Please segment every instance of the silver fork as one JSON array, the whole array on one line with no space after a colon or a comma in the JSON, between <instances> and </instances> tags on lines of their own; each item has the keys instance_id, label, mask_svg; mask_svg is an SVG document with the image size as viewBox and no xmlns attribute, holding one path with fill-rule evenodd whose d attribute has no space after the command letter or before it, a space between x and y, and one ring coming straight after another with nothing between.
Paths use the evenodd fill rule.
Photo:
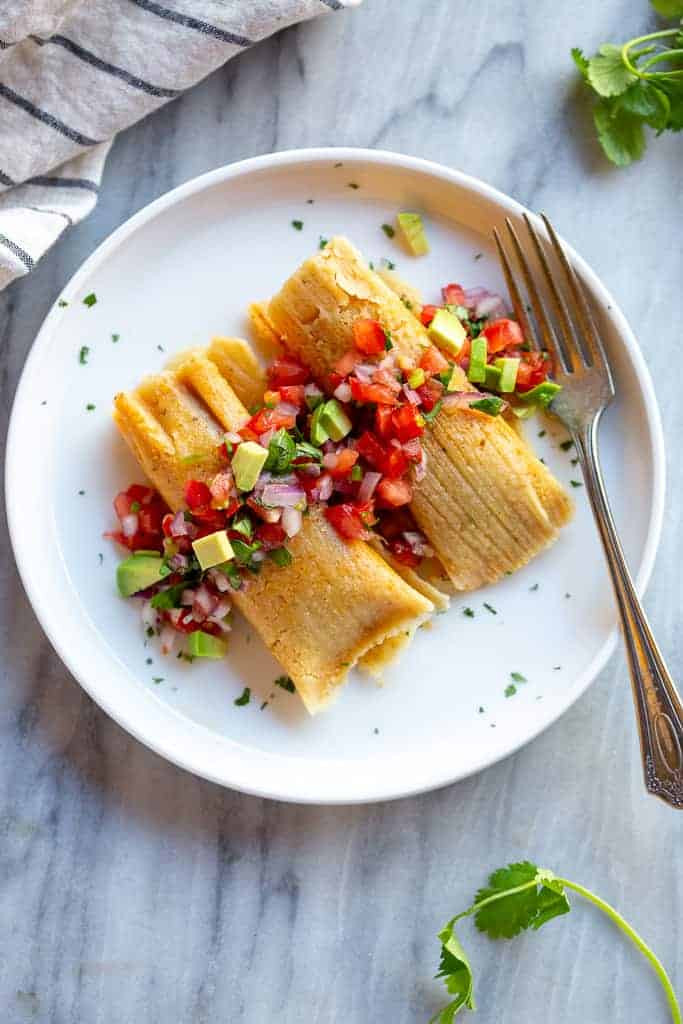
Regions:
<instances>
[{"instance_id":1,"label":"silver fork","mask_svg":"<svg viewBox=\"0 0 683 1024\"><path fill-rule=\"evenodd\" d=\"M573 440L612 579L625 642L637 719L646 788L672 806L683 809L683 705L653 636L635 589L613 520L601 472L598 451L598 429L602 414L614 397L614 383L596 325L582 287L548 218L541 214L548 235L543 239L526 213L523 217L548 300L542 298L528 257L511 220L506 217L506 227L529 301L527 305L499 231L494 229L495 240L515 313L530 344L539 349L546 348L553 357L555 368L554 380L563 387L551 404L551 411L563 422Z\"/></svg>"}]
</instances>

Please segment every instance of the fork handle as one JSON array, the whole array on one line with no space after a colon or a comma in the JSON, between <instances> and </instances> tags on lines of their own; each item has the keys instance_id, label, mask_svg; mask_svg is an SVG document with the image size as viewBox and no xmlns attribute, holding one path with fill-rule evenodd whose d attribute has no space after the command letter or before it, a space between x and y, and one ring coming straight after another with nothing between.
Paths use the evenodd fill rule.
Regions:
<instances>
[{"instance_id":1,"label":"fork handle","mask_svg":"<svg viewBox=\"0 0 683 1024\"><path fill-rule=\"evenodd\" d=\"M610 508L600 468L597 443L600 412L583 432L575 432L574 438L587 489L604 549L617 601L625 643L637 716L646 789L674 807L683 809L683 705L653 636L627 566Z\"/></svg>"}]
</instances>

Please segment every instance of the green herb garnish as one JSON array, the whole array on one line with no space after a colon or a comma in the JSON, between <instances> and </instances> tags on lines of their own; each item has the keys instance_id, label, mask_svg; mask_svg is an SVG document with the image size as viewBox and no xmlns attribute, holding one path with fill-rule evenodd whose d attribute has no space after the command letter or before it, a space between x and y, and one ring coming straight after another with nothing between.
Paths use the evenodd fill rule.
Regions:
<instances>
[{"instance_id":1,"label":"green herb garnish","mask_svg":"<svg viewBox=\"0 0 683 1024\"><path fill-rule=\"evenodd\" d=\"M111 339L113 343L117 343L118 342L120 338L120 334L116 333L112 333L111 338Z\"/></svg>"},{"instance_id":2,"label":"green herb garnish","mask_svg":"<svg viewBox=\"0 0 683 1024\"><path fill-rule=\"evenodd\" d=\"M474 611L471 607L467 607L463 609L463 614L467 617L472 618L476 615Z\"/></svg>"},{"instance_id":3,"label":"green herb garnish","mask_svg":"<svg viewBox=\"0 0 683 1024\"><path fill-rule=\"evenodd\" d=\"M295 230L300 231L302 230L303 226L303 221L299 220L292 220L291 225Z\"/></svg>"},{"instance_id":4,"label":"green herb garnish","mask_svg":"<svg viewBox=\"0 0 683 1024\"><path fill-rule=\"evenodd\" d=\"M229 528L245 537L247 541L251 541L254 530L252 521L248 513L244 512L234 516L230 523Z\"/></svg>"},{"instance_id":5,"label":"green herb garnish","mask_svg":"<svg viewBox=\"0 0 683 1024\"><path fill-rule=\"evenodd\" d=\"M92 403L87 403L86 406L86 410L89 411L93 411L96 409L96 405Z\"/></svg>"},{"instance_id":6,"label":"green herb garnish","mask_svg":"<svg viewBox=\"0 0 683 1024\"><path fill-rule=\"evenodd\" d=\"M500 414L505 405L504 400L495 396L488 396L470 403L470 408L492 416L496 416Z\"/></svg>"},{"instance_id":7,"label":"green herb garnish","mask_svg":"<svg viewBox=\"0 0 683 1024\"><path fill-rule=\"evenodd\" d=\"M295 685L290 676L282 675L275 679L274 684L290 693L295 693Z\"/></svg>"},{"instance_id":8,"label":"green herb garnish","mask_svg":"<svg viewBox=\"0 0 683 1024\"><path fill-rule=\"evenodd\" d=\"M650 127L658 136L666 130L679 131L683 128L683 34L679 25L640 36L619 45L604 43L596 55L588 59L578 47L571 50L572 57L584 81L597 99L593 109L593 118L599 141L607 158L617 166L625 166L642 156L646 147L645 127ZM683 0L650 0L656 10L666 18L683 18Z\"/></svg>"},{"instance_id":9,"label":"green herb garnish","mask_svg":"<svg viewBox=\"0 0 683 1024\"><path fill-rule=\"evenodd\" d=\"M380 226L382 230L387 237L391 239L395 236L395 229L389 224L384 223Z\"/></svg>"},{"instance_id":10,"label":"green herb garnish","mask_svg":"<svg viewBox=\"0 0 683 1024\"><path fill-rule=\"evenodd\" d=\"M328 239L323 237L324 236L320 236L318 246L319 250L321 250L325 249L328 244Z\"/></svg>"},{"instance_id":11,"label":"green herb garnish","mask_svg":"<svg viewBox=\"0 0 683 1024\"><path fill-rule=\"evenodd\" d=\"M561 442L559 446L561 450L565 451L569 451L573 444L574 443L572 439L568 439L562 442Z\"/></svg>"},{"instance_id":12,"label":"green herb garnish","mask_svg":"<svg viewBox=\"0 0 683 1024\"><path fill-rule=\"evenodd\" d=\"M439 399L430 411L421 413L422 417L427 423L431 423L436 417L440 411L443 405L443 401Z\"/></svg>"},{"instance_id":13,"label":"green herb garnish","mask_svg":"<svg viewBox=\"0 0 683 1024\"><path fill-rule=\"evenodd\" d=\"M68 306L68 302L62 298L60 298L57 303L58 307L63 308L67 307Z\"/></svg>"},{"instance_id":14,"label":"green herb garnish","mask_svg":"<svg viewBox=\"0 0 683 1024\"><path fill-rule=\"evenodd\" d=\"M442 946L437 978L443 978L452 1001L431 1019L430 1024L451 1024L462 1008L475 1009L472 966L455 932L456 922L473 915L478 929L493 939L511 939L527 929L537 930L554 918L567 914L571 908L565 890L572 890L604 912L645 957L657 975L666 996L674 1024L681 1024L681 1010L670 980L661 962L641 937L611 905L581 885L556 876L552 871L541 869L531 862L526 861L509 865L491 874L487 886L478 891L471 906L451 919L438 936Z\"/></svg>"},{"instance_id":15,"label":"green herb garnish","mask_svg":"<svg viewBox=\"0 0 683 1024\"><path fill-rule=\"evenodd\" d=\"M294 440L284 428L280 428L272 437L268 446L268 455L264 466L264 470L277 474L282 474L287 472L296 454L296 448Z\"/></svg>"},{"instance_id":16,"label":"green herb garnish","mask_svg":"<svg viewBox=\"0 0 683 1024\"><path fill-rule=\"evenodd\" d=\"M394 347L390 332L385 327L384 332L385 339L384 346L385 351L390 351Z\"/></svg>"},{"instance_id":17,"label":"green herb garnish","mask_svg":"<svg viewBox=\"0 0 683 1024\"><path fill-rule=\"evenodd\" d=\"M273 549L268 552L268 557L279 567L287 567L293 562L292 555L286 547L282 546L277 548Z\"/></svg>"},{"instance_id":18,"label":"green herb garnish","mask_svg":"<svg viewBox=\"0 0 683 1024\"><path fill-rule=\"evenodd\" d=\"M360 481L363 477L363 473L362 468L358 465L354 465L351 470L350 477L351 481L356 482Z\"/></svg>"},{"instance_id":19,"label":"green herb garnish","mask_svg":"<svg viewBox=\"0 0 683 1024\"><path fill-rule=\"evenodd\" d=\"M237 706L244 706L249 704L251 696L251 692L249 687L245 687L241 696L235 699L233 703Z\"/></svg>"},{"instance_id":20,"label":"green herb garnish","mask_svg":"<svg viewBox=\"0 0 683 1024\"><path fill-rule=\"evenodd\" d=\"M514 682L521 683L526 683L528 682L527 678L518 672L514 671L509 674L511 678Z\"/></svg>"},{"instance_id":21,"label":"green herb garnish","mask_svg":"<svg viewBox=\"0 0 683 1024\"><path fill-rule=\"evenodd\" d=\"M84 345L80 348L79 353L79 363L82 365L86 365L90 351L89 347Z\"/></svg>"},{"instance_id":22,"label":"green herb garnish","mask_svg":"<svg viewBox=\"0 0 683 1024\"><path fill-rule=\"evenodd\" d=\"M152 680L154 684L158 685L163 682L164 682L164 677L153 677L153 680Z\"/></svg>"},{"instance_id":23,"label":"green herb garnish","mask_svg":"<svg viewBox=\"0 0 683 1024\"><path fill-rule=\"evenodd\" d=\"M492 614L496 615L498 614L496 609L488 603L484 602L482 606Z\"/></svg>"},{"instance_id":24,"label":"green herb garnish","mask_svg":"<svg viewBox=\"0 0 683 1024\"><path fill-rule=\"evenodd\" d=\"M241 576L239 570L232 560L214 567L219 571L227 578L233 590L239 590L241 586L242 582ZM234 551L234 542L232 545Z\"/></svg>"},{"instance_id":25,"label":"green herb garnish","mask_svg":"<svg viewBox=\"0 0 683 1024\"><path fill-rule=\"evenodd\" d=\"M83 304L87 307L91 307L97 303L97 299L96 294L93 292L87 295L83 300Z\"/></svg>"},{"instance_id":26,"label":"green herb garnish","mask_svg":"<svg viewBox=\"0 0 683 1024\"><path fill-rule=\"evenodd\" d=\"M570 481L570 485L575 488L578 488L583 486L582 482L573 479L571 480Z\"/></svg>"},{"instance_id":27,"label":"green herb garnish","mask_svg":"<svg viewBox=\"0 0 683 1024\"><path fill-rule=\"evenodd\" d=\"M513 684L509 684L505 689L504 694L506 698L513 696L517 693L517 687Z\"/></svg>"}]
</instances>

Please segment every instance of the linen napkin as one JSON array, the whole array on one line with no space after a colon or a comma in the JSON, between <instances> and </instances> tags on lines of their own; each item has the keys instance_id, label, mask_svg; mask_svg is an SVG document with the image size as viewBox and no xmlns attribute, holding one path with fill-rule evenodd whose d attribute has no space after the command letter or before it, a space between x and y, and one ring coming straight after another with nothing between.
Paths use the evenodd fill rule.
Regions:
<instances>
[{"instance_id":1,"label":"linen napkin","mask_svg":"<svg viewBox=\"0 0 683 1024\"><path fill-rule=\"evenodd\" d=\"M83 219L96 205L104 164L115 133L162 106L250 45L297 21L358 4L358 0L104 0L7 0L0 4L0 289L29 271L69 226Z\"/></svg>"}]
</instances>

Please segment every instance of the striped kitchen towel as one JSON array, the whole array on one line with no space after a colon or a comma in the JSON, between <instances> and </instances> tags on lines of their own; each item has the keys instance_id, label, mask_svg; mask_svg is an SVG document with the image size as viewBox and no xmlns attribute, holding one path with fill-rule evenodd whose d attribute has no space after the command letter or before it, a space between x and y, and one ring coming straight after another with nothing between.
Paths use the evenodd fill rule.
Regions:
<instances>
[{"instance_id":1,"label":"striped kitchen towel","mask_svg":"<svg viewBox=\"0 0 683 1024\"><path fill-rule=\"evenodd\" d=\"M85 217L96 203L105 160L115 134L161 106L255 42L288 25L324 12L358 4L358 0L105 0L5 0L0 3L0 290L15 278L27 274L67 227Z\"/></svg>"}]
</instances>

